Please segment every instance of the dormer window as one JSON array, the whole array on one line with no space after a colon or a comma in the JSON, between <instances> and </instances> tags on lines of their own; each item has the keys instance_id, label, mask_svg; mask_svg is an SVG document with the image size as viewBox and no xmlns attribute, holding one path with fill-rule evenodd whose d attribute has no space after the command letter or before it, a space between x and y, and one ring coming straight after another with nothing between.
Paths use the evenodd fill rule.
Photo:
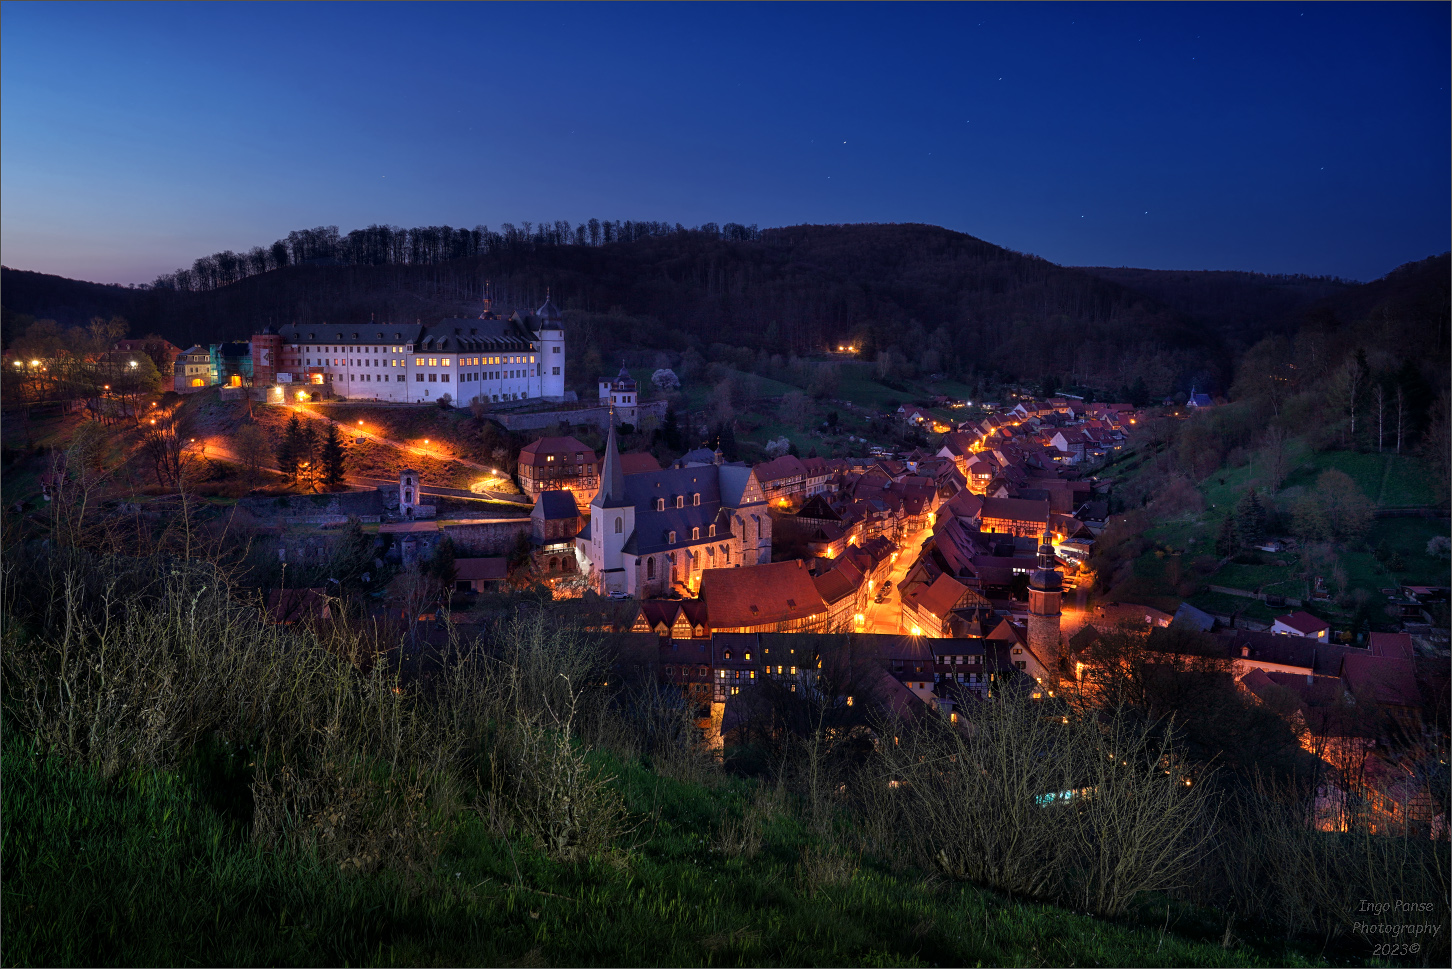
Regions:
<instances>
[{"instance_id":1,"label":"dormer window","mask_svg":"<svg viewBox=\"0 0 1452 969\"><path fill-rule=\"evenodd\" d=\"M712 524L708 526L708 537L715 537L716 533L716 525Z\"/></svg>"},{"instance_id":2,"label":"dormer window","mask_svg":"<svg viewBox=\"0 0 1452 969\"><path fill-rule=\"evenodd\" d=\"M692 498L692 506L700 506L700 493L693 493Z\"/></svg>"},{"instance_id":3,"label":"dormer window","mask_svg":"<svg viewBox=\"0 0 1452 969\"><path fill-rule=\"evenodd\" d=\"M692 540L699 540L700 536L700 531L699 527L693 527L692 532Z\"/></svg>"},{"instance_id":4,"label":"dormer window","mask_svg":"<svg viewBox=\"0 0 1452 969\"><path fill-rule=\"evenodd\" d=\"M724 652L724 659L729 661L732 657L732 653L729 649Z\"/></svg>"},{"instance_id":5,"label":"dormer window","mask_svg":"<svg viewBox=\"0 0 1452 969\"><path fill-rule=\"evenodd\" d=\"M659 512L664 510L665 506L665 499L662 497L657 497L655 501L655 510Z\"/></svg>"},{"instance_id":6,"label":"dormer window","mask_svg":"<svg viewBox=\"0 0 1452 969\"><path fill-rule=\"evenodd\" d=\"M677 540L677 533L673 530L667 532L667 536L668 544L675 544Z\"/></svg>"},{"instance_id":7,"label":"dormer window","mask_svg":"<svg viewBox=\"0 0 1452 969\"><path fill-rule=\"evenodd\" d=\"M751 651L746 651L743 658L747 661L751 661Z\"/></svg>"},{"instance_id":8,"label":"dormer window","mask_svg":"<svg viewBox=\"0 0 1452 969\"><path fill-rule=\"evenodd\" d=\"M684 507L684 495L677 495L675 499L675 508L680 509Z\"/></svg>"}]
</instances>

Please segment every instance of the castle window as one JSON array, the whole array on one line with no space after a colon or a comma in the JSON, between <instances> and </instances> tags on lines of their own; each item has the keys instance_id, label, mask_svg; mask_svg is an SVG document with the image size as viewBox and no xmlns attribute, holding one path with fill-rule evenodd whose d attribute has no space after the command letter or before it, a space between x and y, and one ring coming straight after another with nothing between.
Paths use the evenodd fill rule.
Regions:
<instances>
[{"instance_id":1,"label":"castle window","mask_svg":"<svg viewBox=\"0 0 1452 969\"><path fill-rule=\"evenodd\" d=\"M620 535L623 531L623 519L620 517L616 517L614 524L614 532Z\"/></svg>"}]
</instances>

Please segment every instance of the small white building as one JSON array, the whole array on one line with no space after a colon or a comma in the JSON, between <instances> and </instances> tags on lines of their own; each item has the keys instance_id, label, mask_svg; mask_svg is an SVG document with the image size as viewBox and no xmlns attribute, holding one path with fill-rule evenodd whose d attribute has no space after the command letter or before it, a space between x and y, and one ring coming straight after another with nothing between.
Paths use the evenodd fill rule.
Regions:
<instances>
[{"instance_id":1,"label":"small white building","mask_svg":"<svg viewBox=\"0 0 1452 969\"><path fill-rule=\"evenodd\" d=\"M1298 611L1289 615L1276 618L1271 628L1271 632L1276 634L1297 636L1323 642L1329 642L1330 625L1304 611Z\"/></svg>"}]
</instances>

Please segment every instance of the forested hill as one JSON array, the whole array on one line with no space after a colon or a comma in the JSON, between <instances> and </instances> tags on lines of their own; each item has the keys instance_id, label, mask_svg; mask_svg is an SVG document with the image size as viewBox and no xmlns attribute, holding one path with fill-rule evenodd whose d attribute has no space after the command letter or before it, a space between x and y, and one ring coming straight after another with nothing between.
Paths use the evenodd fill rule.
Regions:
<instances>
[{"instance_id":1,"label":"forested hill","mask_svg":"<svg viewBox=\"0 0 1452 969\"><path fill-rule=\"evenodd\" d=\"M353 242L370 232L417 233L376 227L339 237L336 231L308 230L308 250L278 242L249 274L216 275L217 255L197 262L214 280L207 289L112 287L5 269L2 288L7 320L19 314L77 324L94 315L125 315L134 335L154 331L180 345L244 338L267 323L423 320L476 311L487 281L504 307L534 307L548 291L580 328L580 348L607 355L634 345L676 349L722 343L789 355L852 340L863 345L869 360L885 349L910 370L1036 378L1048 375L1074 383L1118 388L1142 376L1152 391L1179 389L1183 382L1224 389L1238 351L1259 337L1258 325L1217 328L1193 311L1195 301L1168 294L1149 295L1123 282L1055 264L935 226L866 224L723 232L714 227L666 230L600 245L573 243L567 234L478 234L469 248L435 247L424 260L398 247L377 252ZM1311 297L1354 287L1322 282L1297 289L1296 306ZM199 274L187 270L160 281L197 287ZM1203 301L1215 299L1212 279Z\"/></svg>"},{"instance_id":2,"label":"forested hill","mask_svg":"<svg viewBox=\"0 0 1452 969\"><path fill-rule=\"evenodd\" d=\"M1121 267L1080 267L1087 273L1152 296L1169 307L1214 329L1228 339L1252 343L1267 331L1294 330L1304 309L1314 303L1360 290L1360 284L1326 276L1278 275L1233 271L1157 270Z\"/></svg>"}]
</instances>

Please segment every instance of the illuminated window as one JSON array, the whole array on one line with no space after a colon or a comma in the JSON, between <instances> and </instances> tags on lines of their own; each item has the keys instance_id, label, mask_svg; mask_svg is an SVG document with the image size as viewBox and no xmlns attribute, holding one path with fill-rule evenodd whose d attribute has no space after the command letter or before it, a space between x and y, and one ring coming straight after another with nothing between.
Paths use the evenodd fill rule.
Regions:
<instances>
[{"instance_id":1,"label":"illuminated window","mask_svg":"<svg viewBox=\"0 0 1452 969\"><path fill-rule=\"evenodd\" d=\"M421 357L415 357L415 366L420 366L420 367L425 365L425 358Z\"/></svg>"},{"instance_id":2,"label":"illuminated window","mask_svg":"<svg viewBox=\"0 0 1452 969\"><path fill-rule=\"evenodd\" d=\"M451 358L443 358L441 361L441 365L445 367L451 366Z\"/></svg>"}]
</instances>

